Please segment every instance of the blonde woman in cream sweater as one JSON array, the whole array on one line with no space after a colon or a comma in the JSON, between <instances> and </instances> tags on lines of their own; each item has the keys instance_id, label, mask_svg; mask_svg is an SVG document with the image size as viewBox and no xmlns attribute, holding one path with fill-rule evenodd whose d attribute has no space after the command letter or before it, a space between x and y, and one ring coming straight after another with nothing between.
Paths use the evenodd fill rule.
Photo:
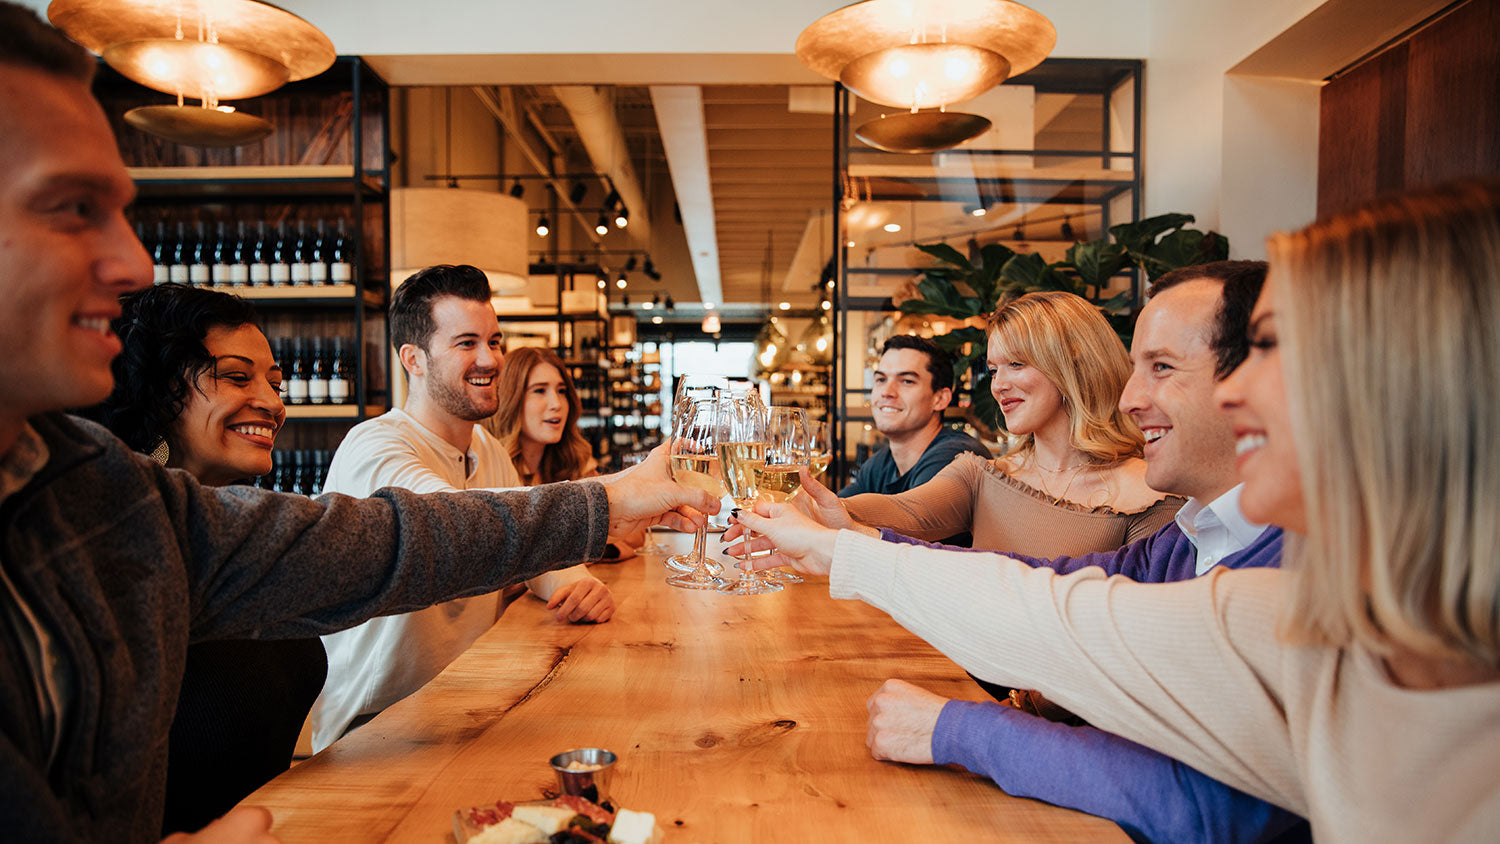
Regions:
<instances>
[{"instance_id":1,"label":"blonde woman in cream sweater","mask_svg":"<svg viewBox=\"0 0 1500 844\"><path fill-rule=\"evenodd\" d=\"M1461 183L1369 203L1270 242L1271 278L1251 321L1252 356L1219 390L1220 403L1235 419L1245 516L1289 531L1283 570L1220 571L1174 584L1141 584L1082 571L1062 578L999 556L894 546L852 531L830 532L780 505L744 518L805 571L831 573L830 593L876 605L985 680L1039 688L1092 723L1176 757L1207 774L1307 817L1319 842L1495 841L1500 823L1500 521L1493 512L1500 499L1500 183Z\"/></svg>"}]
</instances>

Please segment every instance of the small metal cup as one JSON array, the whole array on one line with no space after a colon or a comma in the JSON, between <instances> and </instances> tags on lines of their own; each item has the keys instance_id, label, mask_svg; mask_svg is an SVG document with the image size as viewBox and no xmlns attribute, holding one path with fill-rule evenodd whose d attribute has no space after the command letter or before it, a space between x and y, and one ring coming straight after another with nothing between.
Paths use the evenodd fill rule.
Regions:
<instances>
[{"instance_id":1,"label":"small metal cup","mask_svg":"<svg viewBox=\"0 0 1500 844\"><path fill-rule=\"evenodd\" d=\"M603 804L609 797L609 782L612 776L612 767L617 759L616 754L608 750L597 748L580 748L553 755L549 761L557 776L560 790L563 794L583 797L597 804ZM601 766L596 770L568 770L570 761L592 766Z\"/></svg>"}]
</instances>

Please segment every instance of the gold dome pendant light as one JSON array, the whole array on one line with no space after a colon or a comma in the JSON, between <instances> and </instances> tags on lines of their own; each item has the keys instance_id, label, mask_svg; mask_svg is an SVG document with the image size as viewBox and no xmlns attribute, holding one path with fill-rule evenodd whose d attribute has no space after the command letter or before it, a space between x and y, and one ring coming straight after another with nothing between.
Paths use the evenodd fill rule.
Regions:
<instances>
[{"instance_id":1,"label":"gold dome pendant light","mask_svg":"<svg viewBox=\"0 0 1500 844\"><path fill-rule=\"evenodd\" d=\"M53 0L48 9L49 20L76 42L100 55L119 73L145 86L178 97L177 106L149 106L128 111L125 120L135 127L179 143L208 146L232 146L256 141L273 131L270 123L219 104L220 100L262 96L286 83L319 74L331 66L337 54L325 34L298 16L258 0ZM196 106L185 105L187 97L202 101Z\"/></svg>"},{"instance_id":2,"label":"gold dome pendant light","mask_svg":"<svg viewBox=\"0 0 1500 844\"><path fill-rule=\"evenodd\" d=\"M800 60L815 72L843 83L848 89L869 102L908 109L909 114L886 116L858 127L855 136L869 145L891 152L931 152L961 143L989 129L990 121L980 116L946 111L948 106L971 99L1009 78L1037 66L1056 45L1056 30L1045 16L1010 0L864 0L823 16L800 34L795 49Z\"/></svg>"}]
</instances>

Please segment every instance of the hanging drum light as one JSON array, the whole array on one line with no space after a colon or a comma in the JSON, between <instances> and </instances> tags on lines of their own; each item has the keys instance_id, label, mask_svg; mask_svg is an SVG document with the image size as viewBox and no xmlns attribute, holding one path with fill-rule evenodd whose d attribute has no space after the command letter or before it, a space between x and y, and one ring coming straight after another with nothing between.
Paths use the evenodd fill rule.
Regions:
<instances>
[{"instance_id":1,"label":"hanging drum light","mask_svg":"<svg viewBox=\"0 0 1500 844\"><path fill-rule=\"evenodd\" d=\"M882 117L858 127L856 137L876 148L897 152L929 152L955 145L986 131L991 123L981 116L946 111L948 106L976 97L1013 75L1028 71L1046 57L1056 43L1056 30L1045 16L1010 0L864 0L825 15L802 32L796 43L796 54L810 69L839 82L869 102L906 109L907 113Z\"/></svg>"},{"instance_id":2,"label":"hanging drum light","mask_svg":"<svg viewBox=\"0 0 1500 844\"><path fill-rule=\"evenodd\" d=\"M330 67L336 55L332 43L322 32L300 17L259 0L53 0L48 9L49 20L77 43L99 54L112 68L141 85L178 97L176 106L149 106L131 110L124 118L137 128L180 143L209 146L229 146L253 142L273 131L270 123L221 104L220 100L249 98L269 93L287 82L314 76ZM186 103L187 98L201 101L195 107Z\"/></svg>"}]
</instances>

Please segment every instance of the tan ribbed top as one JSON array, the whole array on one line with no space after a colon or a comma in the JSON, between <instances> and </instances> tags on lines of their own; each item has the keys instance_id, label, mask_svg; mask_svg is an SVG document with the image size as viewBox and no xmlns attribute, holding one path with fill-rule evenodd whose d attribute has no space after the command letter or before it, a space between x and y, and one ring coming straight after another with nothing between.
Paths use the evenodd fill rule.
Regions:
<instances>
[{"instance_id":1,"label":"tan ribbed top","mask_svg":"<svg viewBox=\"0 0 1500 844\"><path fill-rule=\"evenodd\" d=\"M999 470L995 463L971 454L962 454L925 484L897 495L862 494L850 497L845 502L850 514L862 523L933 542L965 531L973 534L973 548L1009 551L1046 558L1113 550L1154 533L1169 522L1184 500L1170 495L1139 511L1121 512L1108 507L1089 507L1055 499Z\"/></svg>"},{"instance_id":2,"label":"tan ribbed top","mask_svg":"<svg viewBox=\"0 0 1500 844\"><path fill-rule=\"evenodd\" d=\"M953 552L887 542L842 530L835 545L829 592L836 598L858 598L884 611L983 680L1040 690L1092 724L1171 755L1221 781L1308 817L1318 842L1494 842L1500 837L1500 682L1434 690L1410 690L1392 684L1379 660L1364 650L1278 644L1275 631L1285 573L1275 569L1213 570L1198 578L1169 584L1141 584L1088 567L1065 577L996 555Z\"/></svg>"}]
</instances>

